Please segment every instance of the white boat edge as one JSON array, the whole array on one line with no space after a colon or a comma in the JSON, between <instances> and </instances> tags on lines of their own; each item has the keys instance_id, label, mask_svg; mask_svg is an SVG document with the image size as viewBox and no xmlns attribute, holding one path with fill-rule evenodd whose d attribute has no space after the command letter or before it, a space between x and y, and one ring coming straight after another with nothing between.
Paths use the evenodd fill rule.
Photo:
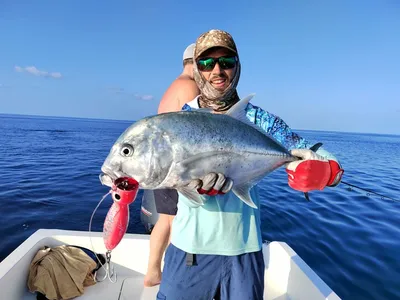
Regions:
<instances>
[{"instance_id":1,"label":"white boat edge","mask_svg":"<svg viewBox=\"0 0 400 300\"><path fill-rule=\"evenodd\" d=\"M335 300L340 298L296 253L287 243L274 241L263 245L263 254L266 267L265 272L265 286L264 299L279 300L289 299L293 300L300 299L320 299ZM21 244L0 263L0 287L2 299L36 299L36 295L28 291L27 280L31 261L39 249L44 246L54 247L60 245L77 245L91 249L98 253L106 253L101 232L76 231L53 229L39 229ZM148 288L143 287L143 280L147 267L149 248L149 235L135 234L126 234L121 242L112 252L112 259L117 275L117 283L111 283L108 279L86 288L84 294L76 299L138 299L142 300L155 299L159 286Z\"/></svg>"}]
</instances>

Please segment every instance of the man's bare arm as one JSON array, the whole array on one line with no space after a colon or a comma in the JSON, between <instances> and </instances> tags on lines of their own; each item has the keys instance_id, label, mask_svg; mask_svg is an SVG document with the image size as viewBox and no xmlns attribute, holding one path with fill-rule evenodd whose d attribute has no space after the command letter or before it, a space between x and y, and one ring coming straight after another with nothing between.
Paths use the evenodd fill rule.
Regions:
<instances>
[{"instance_id":1,"label":"man's bare arm","mask_svg":"<svg viewBox=\"0 0 400 300\"><path fill-rule=\"evenodd\" d=\"M194 99L199 93L198 87L194 81L189 79L176 79L167 90L163 96L160 102L158 109L158 113L172 112L176 111L180 111L183 105L188 102Z\"/></svg>"}]
</instances>

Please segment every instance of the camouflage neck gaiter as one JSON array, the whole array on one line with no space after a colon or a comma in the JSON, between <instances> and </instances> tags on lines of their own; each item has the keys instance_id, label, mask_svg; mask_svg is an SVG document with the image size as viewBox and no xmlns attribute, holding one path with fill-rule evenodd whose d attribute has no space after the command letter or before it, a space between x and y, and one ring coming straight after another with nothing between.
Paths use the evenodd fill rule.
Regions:
<instances>
[{"instance_id":1,"label":"camouflage neck gaiter","mask_svg":"<svg viewBox=\"0 0 400 300\"><path fill-rule=\"evenodd\" d=\"M198 99L200 107L208 107L218 112L222 112L227 110L235 104L239 99L236 88L240 77L241 68L240 61L238 58L235 74L229 86L224 91L220 91L214 88L211 83L206 80L198 69L196 63L193 64L193 69L194 79L200 90L200 95ZM199 37L196 42L196 46L194 56L195 61L199 56L200 54L209 49L215 47L221 47L226 48L238 55L235 43L229 33L219 30L210 30Z\"/></svg>"}]
</instances>

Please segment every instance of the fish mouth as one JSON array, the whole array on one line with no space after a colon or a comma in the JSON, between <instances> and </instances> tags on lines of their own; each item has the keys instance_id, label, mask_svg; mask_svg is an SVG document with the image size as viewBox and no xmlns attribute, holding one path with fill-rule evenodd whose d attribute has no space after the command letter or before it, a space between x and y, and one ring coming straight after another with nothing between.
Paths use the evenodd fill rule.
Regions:
<instances>
[{"instance_id":1,"label":"fish mouth","mask_svg":"<svg viewBox=\"0 0 400 300\"><path fill-rule=\"evenodd\" d=\"M121 174L117 174L113 169L103 165L101 169L101 173L99 175L99 179L102 184L107 186L112 187L116 179L123 176L118 176Z\"/></svg>"},{"instance_id":2,"label":"fish mouth","mask_svg":"<svg viewBox=\"0 0 400 300\"><path fill-rule=\"evenodd\" d=\"M138 182L133 178L119 172L117 173L110 169L106 168L102 168L102 173L99 174L99 179L102 185L104 185L113 188L111 189L129 190L133 190L138 188Z\"/></svg>"},{"instance_id":3,"label":"fish mouth","mask_svg":"<svg viewBox=\"0 0 400 300\"><path fill-rule=\"evenodd\" d=\"M119 190L129 191L133 191L138 189L139 183L133 178L125 176L119 177L114 179L109 175L104 173L100 173L99 175L99 179L103 186L104 185L110 187L114 190L118 189Z\"/></svg>"},{"instance_id":4,"label":"fish mouth","mask_svg":"<svg viewBox=\"0 0 400 300\"><path fill-rule=\"evenodd\" d=\"M104 173L100 173L99 175L99 179L102 185L108 186L109 187L113 187L115 180L116 179L114 179L109 175Z\"/></svg>"}]
</instances>

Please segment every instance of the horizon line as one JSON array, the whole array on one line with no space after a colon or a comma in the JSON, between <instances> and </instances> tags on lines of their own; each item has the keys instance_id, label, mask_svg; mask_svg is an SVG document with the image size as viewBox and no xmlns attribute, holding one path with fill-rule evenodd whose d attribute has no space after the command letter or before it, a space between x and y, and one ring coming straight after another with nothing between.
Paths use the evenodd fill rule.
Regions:
<instances>
[{"instance_id":1,"label":"horizon line","mask_svg":"<svg viewBox=\"0 0 400 300\"><path fill-rule=\"evenodd\" d=\"M0 116L19 116L23 117L44 118L67 119L90 120L102 121L125 122L136 122L137 120L118 119L104 118L82 117L62 116L40 115L27 114L5 113L0 113ZM345 131L329 130L307 129L300 129L292 128L293 130L298 131L311 131L324 132L343 133L362 134L385 135L396 136L400 136L400 133L387 133L369 132L365 132Z\"/></svg>"}]
</instances>

